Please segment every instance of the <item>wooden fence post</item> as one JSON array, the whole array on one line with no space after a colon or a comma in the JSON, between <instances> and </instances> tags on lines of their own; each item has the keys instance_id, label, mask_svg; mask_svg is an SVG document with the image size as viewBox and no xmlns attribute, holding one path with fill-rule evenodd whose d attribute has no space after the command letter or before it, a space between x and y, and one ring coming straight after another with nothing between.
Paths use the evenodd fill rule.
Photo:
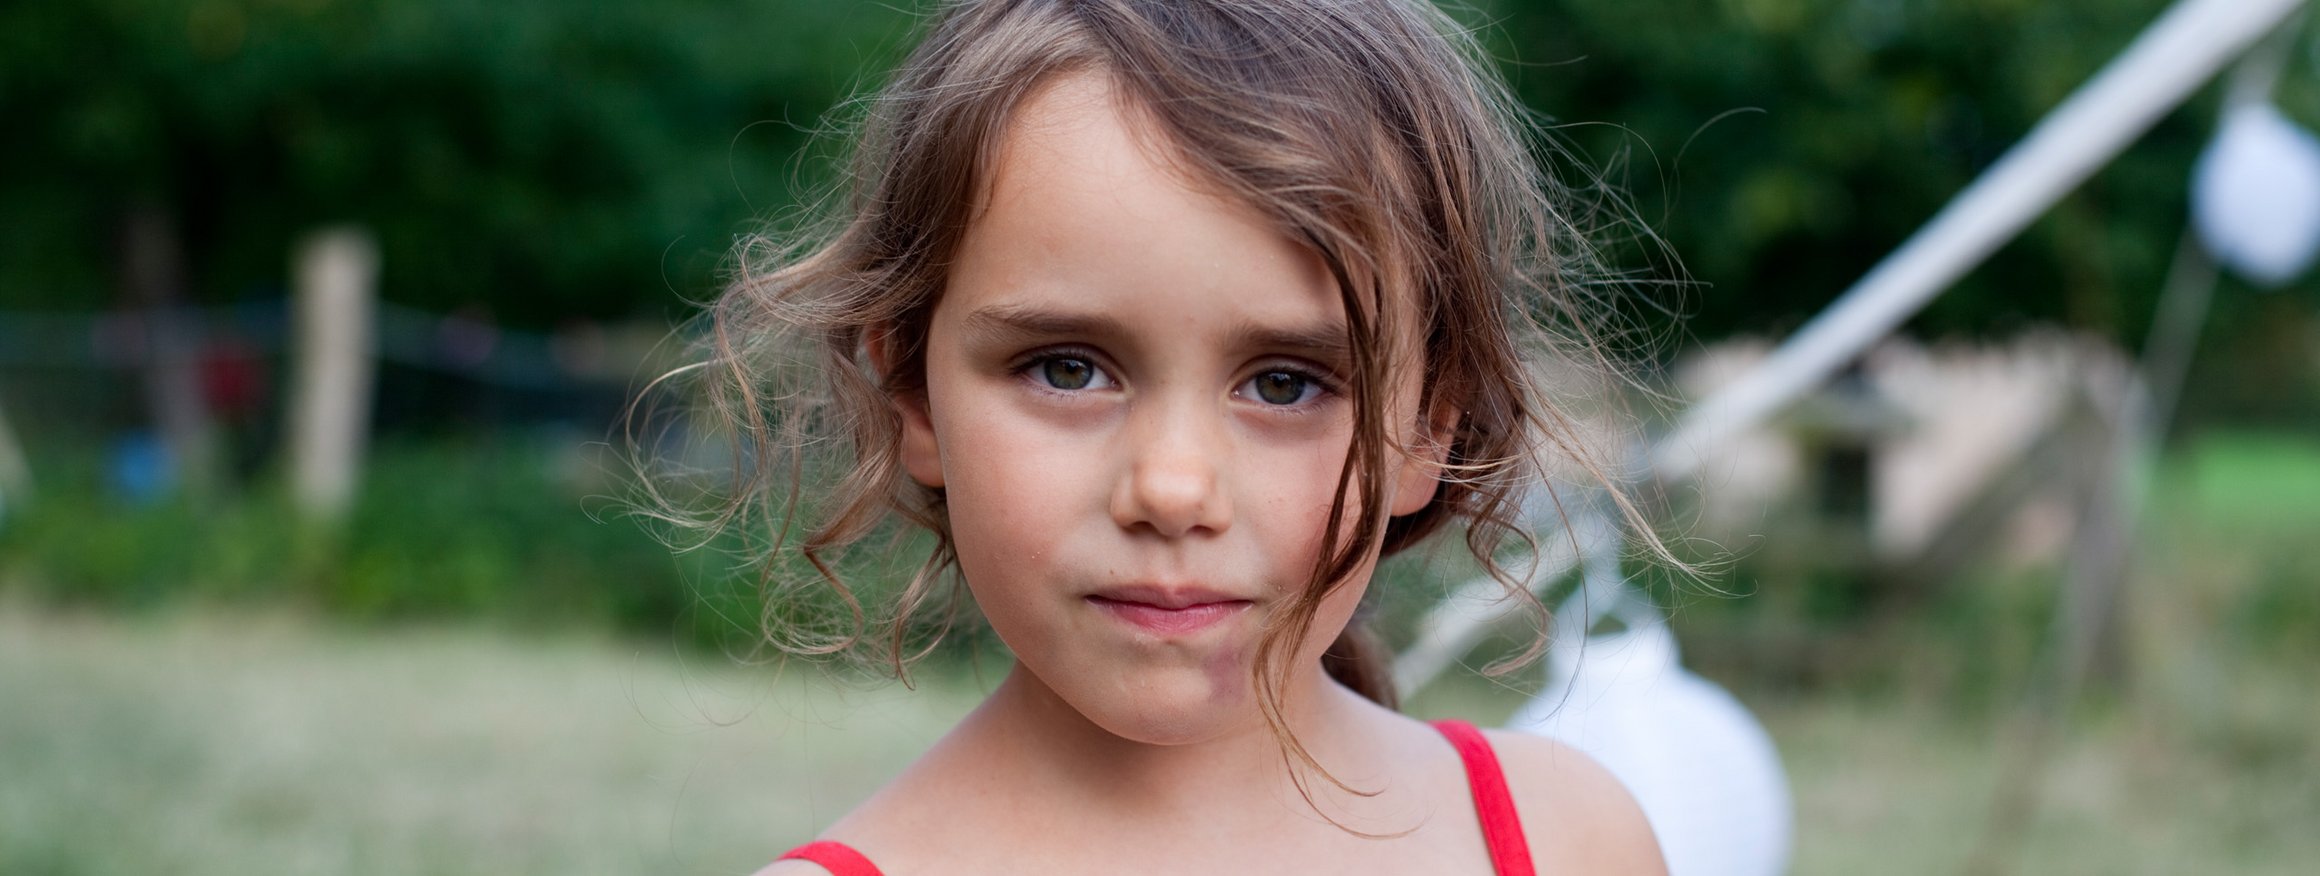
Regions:
<instances>
[{"instance_id":1,"label":"wooden fence post","mask_svg":"<svg viewBox=\"0 0 2320 876\"><path fill-rule=\"evenodd\" d=\"M314 233L299 244L293 256L294 298L293 376L288 423L293 498L309 518L334 519L343 515L354 498L366 443L375 370L375 289L379 258L375 241L367 231L355 228L333 228Z\"/></svg>"},{"instance_id":2,"label":"wooden fence post","mask_svg":"<svg viewBox=\"0 0 2320 876\"><path fill-rule=\"evenodd\" d=\"M21 446L7 419L4 406L0 406L0 524L17 509L29 503L33 486L32 475Z\"/></svg>"}]
</instances>

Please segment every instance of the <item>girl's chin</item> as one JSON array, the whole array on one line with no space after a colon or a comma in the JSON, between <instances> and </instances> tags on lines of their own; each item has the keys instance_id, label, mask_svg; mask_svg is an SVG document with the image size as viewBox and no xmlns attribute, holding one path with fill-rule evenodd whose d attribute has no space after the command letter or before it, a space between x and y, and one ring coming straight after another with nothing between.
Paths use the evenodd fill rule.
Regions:
<instances>
[{"instance_id":1,"label":"girl's chin","mask_svg":"<svg viewBox=\"0 0 2320 876\"><path fill-rule=\"evenodd\" d=\"M1244 676L1234 678L1232 684L1220 686L1193 679L1150 679L1145 683L1120 686L1104 690L1063 693L1062 699L1093 725L1125 741L1151 745L1185 745L1210 741L1263 723Z\"/></svg>"}]
</instances>

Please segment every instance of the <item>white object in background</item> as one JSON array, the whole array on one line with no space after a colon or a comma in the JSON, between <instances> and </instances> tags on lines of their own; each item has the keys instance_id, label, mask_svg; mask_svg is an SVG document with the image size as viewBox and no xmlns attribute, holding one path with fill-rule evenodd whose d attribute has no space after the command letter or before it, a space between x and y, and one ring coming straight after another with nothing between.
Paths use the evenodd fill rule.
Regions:
<instances>
[{"instance_id":1,"label":"white object in background","mask_svg":"<svg viewBox=\"0 0 2320 876\"><path fill-rule=\"evenodd\" d=\"M296 285L293 389L289 413L292 492L304 513L325 518L343 517L354 500L369 428L375 373L378 247L371 233L352 227L315 232L298 246L292 265Z\"/></svg>"},{"instance_id":2,"label":"white object in background","mask_svg":"<svg viewBox=\"0 0 2320 876\"><path fill-rule=\"evenodd\" d=\"M1745 708L1721 688L1682 669L1676 644L1660 611L1624 585L1615 585L1611 613L1626 625L1617 632L1588 636L1590 610L1569 604L1558 616L1548 659L1549 685L1507 723L1508 728L1556 739L1594 757L1629 788L1656 832L1671 876L1776 876L1787 869L1793 836L1792 802L1779 756L1768 735ZM1586 602L1584 590L1573 603Z\"/></svg>"},{"instance_id":3,"label":"white object in background","mask_svg":"<svg viewBox=\"0 0 2320 876\"><path fill-rule=\"evenodd\" d=\"M28 504L32 488L32 475L19 443L9 424L4 408L0 408L0 524L4 524L15 507Z\"/></svg>"},{"instance_id":4,"label":"white object in background","mask_svg":"<svg viewBox=\"0 0 2320 876\"><path fill-rule=\"evenodd\" d=\"M2306 271L2320 252L2320 141L2267 103L2255 102L2228 109L2215 137L2194 168L2191 197L2193 217L2201 242L2218 261L2259 284L2278 287Z\"/></svg>"}]
</instances>

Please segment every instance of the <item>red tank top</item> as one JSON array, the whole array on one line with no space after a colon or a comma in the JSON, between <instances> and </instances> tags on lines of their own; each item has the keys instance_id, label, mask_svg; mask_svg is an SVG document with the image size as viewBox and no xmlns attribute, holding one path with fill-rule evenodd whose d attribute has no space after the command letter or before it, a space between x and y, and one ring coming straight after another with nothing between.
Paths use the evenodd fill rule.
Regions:
<instances>
[{"instance_id":1,"label":"red tank top","mask_svg":"<svg viewBox=\"0 0 2320 876\"><path fill-rule=\"evenodd\" d=\"M1483 734L1468 722L1444 719L1433 724L1456 748L1465 770L1485 842L1497 876L1536 876L1521 824L1499 762ZM798 847L783 855L781 860L799 859L817 864L835 876L883 876L867 858L853 848L834 841L816 841Z\"/></svg>"}]
</instances>

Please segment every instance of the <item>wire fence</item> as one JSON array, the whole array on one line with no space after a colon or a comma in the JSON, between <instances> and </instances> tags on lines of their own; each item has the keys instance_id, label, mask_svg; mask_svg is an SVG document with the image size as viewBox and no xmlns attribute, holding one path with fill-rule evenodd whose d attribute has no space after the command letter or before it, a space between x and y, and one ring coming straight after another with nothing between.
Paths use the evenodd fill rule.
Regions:
<instances>
[{"instance_id":1,"label":"wire fence","mask_svg":"<svg viewBox=\"0 0 2320 876\"><path fill-rule=\"evenodd\" d=\"M376 351L382 362L449 375L507 388L540 389L630 382L654 355L674 334L668 326L649 323L572 322L550 332L506 327L477 312L439 314L381 301L377 306ZM152 348L147 341L153 316L147 311L59 312L0 310L0 369L13 371L133 368L145 364ZM204 356L278 358L288 350L293 329L287 300L266 300L197 308L183 308L171 315L196 328Z\"/></svg>"}]
</instances>

